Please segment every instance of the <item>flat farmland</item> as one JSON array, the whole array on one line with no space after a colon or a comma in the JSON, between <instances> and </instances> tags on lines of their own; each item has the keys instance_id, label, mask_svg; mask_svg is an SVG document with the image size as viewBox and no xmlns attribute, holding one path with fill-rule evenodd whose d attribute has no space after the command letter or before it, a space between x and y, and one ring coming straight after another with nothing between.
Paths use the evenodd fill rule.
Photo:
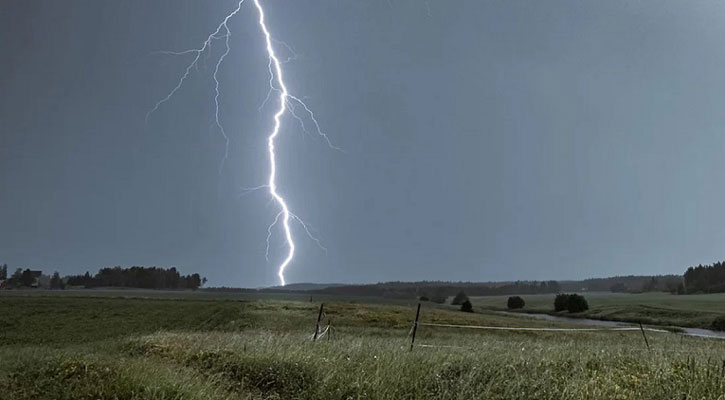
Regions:
<instances>
[{"instance_id":1,"label":"flat farmland","mask_svg":"<svg viewBox=\"0 0 725 400\"><path fill-rule=\"evenodd\" d=\"M575 317L581 317L606 320L632 322L640 322L648 324L702 328L710 328L713 320L717 317L725 314L725 294L677 295L659 292L652 292L637 294L598 292L582 292L589 304L589 310L575 315ZM526 304L522 312L546 313L553 313L554 293L544 295L521 295ZM483 296L471 298L472 303L481 309L502 310L506 309L506 303L509 296Z\"/></svg>"},{"instance_id":2,"label":"flat farmland","mask_svg":"<svg viewBox=\"0 0 725 400\"><path fill-rule=\"evenodd\" d=\"M719 341L687 337L671 333L649 333L650 350L644 345L640 332L491 331L478 329L419 326L415 347L410 351L410 337L415 308L411 305L358 303L343 299L325 303L324 327L330 322L334 328L317 343L311 340L319 307L319 302L269 299L179 299L54 296L0 296L0 391L3 399L479 399L720 399L725 391L725 346ZM420 322L456 325L550 328L575 326L479 312L473 314L424 304Z\"/></svg>"}]
</instances>

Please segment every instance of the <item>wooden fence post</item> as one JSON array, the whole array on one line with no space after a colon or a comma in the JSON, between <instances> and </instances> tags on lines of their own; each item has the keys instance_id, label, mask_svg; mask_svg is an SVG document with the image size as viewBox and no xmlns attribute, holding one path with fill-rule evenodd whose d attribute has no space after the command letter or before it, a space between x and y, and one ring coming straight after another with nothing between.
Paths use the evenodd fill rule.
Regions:
<instances>
[{"instance_id":1,"label":"wooden fence post","mask_svg":"<svg viewBox=\"0 0 725 400\"><path fill-rule=\"evenodd\" d=\"M321 303L317 319L315 331L313 338L313 341L316 341L317 338L319 333L320 325L321 318L322 318L324 303Z\"/></svg>"},{"instance_id":2,"label":"wooden fence post","mask_svg":"<svg viewBox=\"0 0 725 400\"><path fill-rule=\"evenodd\" d=\"M415 319L413 327L412 338L411 340L410 351L412 351L414 344L417 329L418 325L419 316L421 307L421 303L418 303Z\"/></svg>"},{"instance_id":3,"label":"wooden fence post","mask_svg":"<svg viewBox=\"0 0 725 400\"><path fill-rule=\"evenodd\" d=\"M642 334L648 350L650 349L647 337L646 336L644 329L641 322L639 324L641 331Z\"/></svg>"}]
</instances>

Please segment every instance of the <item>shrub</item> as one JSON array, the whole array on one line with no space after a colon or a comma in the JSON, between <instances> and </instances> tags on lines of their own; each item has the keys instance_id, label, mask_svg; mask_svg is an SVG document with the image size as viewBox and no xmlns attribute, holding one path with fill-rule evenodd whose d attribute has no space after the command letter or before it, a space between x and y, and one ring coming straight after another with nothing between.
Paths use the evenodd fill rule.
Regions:
<instances>
[{"instance_id":1,"label":"shrub","mask_svg":"<svg viewBox=\"0 0 725 400\"><path fill-rule=\"evenodd\" d=\"M430 301L429 297L425 295L423 295L419 297L419 300L422 301Z\"/></svg>"},{"instance_id":2,"label":"shrub","mask_svg":"<svg viewBox=\"0 0 725 400\"><path fill-rule=\"evenodd\" d=\"M555 299L554 306L555 311L558 312L569 309L568 308L568 304L569 296L568 294L558 294Z\"/></svg>"},{"instance_id":3,"label":"shrub","mask_svg":"<svg viewBox=\"0 0 725 400\"><path fill-rule=\"evenodd\" d=\"M721 315L721 316L716 317L712 322L711 326L713 330L721 331L725 331L725 315Z\"/></svg>"},{"instance_id":4,"label":"shrub","mask_svg":"<svg viewBox=\"0 0 725 400\"><path fill-rule=\"evenodd\" d=\"M583 296L576 294L571 294L568 298L567 309L570 313L574 313L581 312L585 311L589 309L587 300Z\"/></svg>"},{"instance_id":5,"label":"shrub","mask_svg":"<svg viewBox=\"0 0 725 400\"><path fill-rule=\"evenodd\" d=\"M470 300L469 299L468 297L463 291L459 291L454 298L451 303L453 305L461 305L465 302Z\"/></svg>"},{"instance_id":6,"label":"shrub","mask_svg":"<svg viewBox=\"0 0 725 400\"><path fill-rule=\"evenodd\" d=\"M461 311L467 312L471 312L472 314L473 310L472 304L469 300L465 300L461 305Z\"/></svg>"},{"instance_id":7,"label":"shrub","mask_svg":"<svg viewBox=\"0 0 725 400\"><path fill-rule=\"evenodd\" d=\"M558 312L566 310L571 313L581 312L585 311L589 309L587 300L583 296L576 294L558 294L555 299L554 306L556 312Z\"/></svg>"},{"instance_id":8,"label":"shrub","mask_svg":"<svg viewBox=\"0 0 725 400\"><path fill-rule=\"evenodd\" d=\"M507 305L508 309L520 309L524 307L525 306L525 302L521 297L517 296L512 296L508 298Z\"/></svg>"}]
</instances>

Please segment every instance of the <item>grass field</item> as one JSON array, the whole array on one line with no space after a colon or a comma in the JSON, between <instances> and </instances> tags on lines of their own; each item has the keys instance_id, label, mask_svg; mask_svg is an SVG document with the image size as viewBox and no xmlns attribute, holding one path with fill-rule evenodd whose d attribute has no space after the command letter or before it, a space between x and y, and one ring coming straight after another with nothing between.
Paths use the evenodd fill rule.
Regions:
<instances>
[{"instance_id":1,"label":"grass field","mask_svg":"<svg viewBox=\"0 0 725 400\"><path fill-rule=\"evenodd\" d=\"M637 294L595 292L591 293L582 293L587 299L590 309L583 313L578 313L579 317L617 321L640 322L648 324L703 328L710 328L713 319L721 315L725 315L725 293L717 294L691 295L674 295L666 293L656 292ZM553 312L554 294L547 295L522 295L526 303L524 312ZM505 309L508 296L472 297L472 302L481 309Z\"/></svg>"},{"instance_id":2,"label":"grass field","mask_svg":"<svg viewBox=\"0 0 725 400\"><path fill-rule=\"evenodd\" d=\"M420 326L416 341L420 344L456 347L417 347L409 352L409 334L415 310L412 306L339 302L326 303L326 316L336 328L330 340L311 342L319 302L283 300L179 299L49 296L1 296L0 308L0 399L721 399L725 398L725 343L664 333L650 334L651 351L645 347L640 332L579 333L487 331ZM552 327L552 323L484 313L471 314L424 305L420 321L456 324Z\"/></svg>"}]
</instances>

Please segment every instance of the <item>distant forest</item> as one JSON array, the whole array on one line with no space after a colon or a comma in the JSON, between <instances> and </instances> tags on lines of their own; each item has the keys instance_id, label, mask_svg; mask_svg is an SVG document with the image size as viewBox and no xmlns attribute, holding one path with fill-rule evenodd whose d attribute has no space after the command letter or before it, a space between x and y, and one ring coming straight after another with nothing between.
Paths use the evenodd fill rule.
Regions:
<instances>
[{"instance_id":1,"label":"distant forest","mask_svg":"<svg viewBox=\"0 0 725 400\"><path fill-rule=\"evenodd\" d=\"M17 268L13 274L9 275L7 265L1 265L0 270L0 288L31 288L62 289L71 287L80 288L113 287L154 289L197 289L206 283L206 278L201 277L198 273L187 275L181 275L175 267L168 268L135 266L128 268L123 268L119 266L100 269L94 276L87 272L82 275L70 275L61 278L57 271L51 276L45 275L39 270Z\"/></svg>"},{"instance_id":2,"label":"distant forest","mask_svg":"<svg viewBox=\"0 0 725 400\"><path fill-rule=\"evenodd\" d=\"M462 291L469 296L483 296L525 294L553 294L565 292L611 292L636 293L657 291L684 294L725 292L725 261L688 268L684 275L634 276L618 276L606 278L596 278L577 281L528 281L506 282L451 282L441 281L391 282L357 285L331 284L293 284L286 287L276 287L264 289L214 288L204 289L214 291L287 292L294 291L310 293L351 296L369 296L393 298L404 298L453 296ZM40 270L18 268L11 274L7 265L0 266L0 288L37 288L60 289L71 287L81 288L114 287L156 289L200 289L207 281L197 273L183 275L175 268L134 266L127 269L119 266L100 269L94 276L89 273L62 277L56 272L51 276L43 274Z\"/></svg>"},{"instance_id":3,"label":"distant forest","mask_svg":"<svg viewBox=\"0 0 725 400\"><path fill-rule=\"evenodd\" d=\"M684 285L686 293L690 294L695 293L718 293L725 292L725 262L717 262L710 265L700 265L688 268L684 275Z\"/></svg>"},{"instance_id":4,"label":"distant forest","mask_svg":"<svg viewBox=\"0 0 725 400\"><path fill-rule=\"evenodd\" d=\"M462 291L469 296L485 296L523 294L553 294L565 292L598 291L605 291L631 293L662 291L677 293L682 291L682 276L676 275L664 275L660 276L622 276L590 279L579 281L529 281L507 282L450 282L432 281L410 282L391 282L363 285L355 285L333 286L311 291L315 293L354 296L370 296L396 298L429 297L452 296Z\"/></svg>"},{"instance_id":5,"label":"distant forest","mask_svg":"<svg viewBox=\"0 0 725 400\"><path fill-rule=\"evenodd\" d=\"M206 282L206 278L203 278L197 273L189 275L181 275L175 267L168 268L135 266L128 268L123 268L119 266L111 268L102 268L96 275L92 276L87 272L83 275L74 275L66 277L65 284L71 286L82 286L87 288L98 287L120 287L154 289L192 289L196 290Z\"/></svg>"},{"instance_id":6,"label":"distant forest","mask_svg":"<svg viewBox=\"0 0 725 400\"><path fill-rule=\"evenodd\" d=\"M683 277L680 275L661 275L657 276L619 276L604 278L593 278L580 281L560 281L563 292L592 291L596 291L601 292L606 291L626 293L649 292L656 291L676 292L682 288Z\"/></svg>"},{"instance_id":7,"label":"distant forest","mask_svg":"<svg viewBox=\"0 0 725 400\"><path fill-rule=\"evenodd\" d=\"M452 296L461 291L470 296L481 296L515 294L534 294L557 293L562 289L557 281L497 283L451 282L429 281L420 282L390 282L366 285L333 286L318 290L312 292L323 294L335 294L351 296L373 296L395 298L409 298L419 296Z\"/></svg>"}]
</instances>

